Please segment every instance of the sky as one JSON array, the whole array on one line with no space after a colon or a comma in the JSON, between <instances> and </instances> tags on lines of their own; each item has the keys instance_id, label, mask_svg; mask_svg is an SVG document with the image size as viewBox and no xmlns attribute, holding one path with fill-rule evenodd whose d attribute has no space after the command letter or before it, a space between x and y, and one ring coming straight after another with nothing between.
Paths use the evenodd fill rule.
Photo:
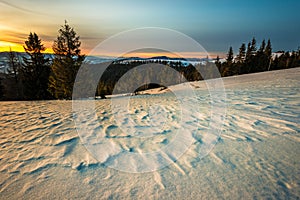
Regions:
<instances>
[{"instance_id":1,"label":"sky","mask_svg":"<svg viewBox=\"0 0 300 200\"><path fill-rule=\"evenodd\" d=\"M81 37L83 53L88 54L97 45L107 38L126 30L145 27L158 27L172 29L184 33L198 42L211 54L226 54L230 45L236 53L242 43L248 43L254 36L259 43L264 39L271 39L274 51L281 50L297 50L300 45L300 11L300 0L254 0L250 1L238 0L168 0L153 0L149 1L135 0L63 0L0 0L0 51L6 51L10 48L17 51L22 51L24 43L30 32L36 32L40 37L47 48L47 52L51 52L51 47L58 34L58 30L66 19Z\"/></svg>"}]
</instances>

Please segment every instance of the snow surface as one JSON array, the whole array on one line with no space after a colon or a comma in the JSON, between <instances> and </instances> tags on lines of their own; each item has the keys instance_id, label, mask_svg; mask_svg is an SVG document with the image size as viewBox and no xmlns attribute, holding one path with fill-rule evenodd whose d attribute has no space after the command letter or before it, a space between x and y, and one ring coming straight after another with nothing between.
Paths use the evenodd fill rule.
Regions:
<instances>
[{"instance_id":1,"label":"snow surface","mask_svg":"<svg viewBox=\"0 0 300 200\"><path fill-rule=\"evenodd\" d=\"M209 93L204 82L192 82L197 98L193 99L186 97L189 102L200 102L197 108L201 111L200 115L190 115L184 128L197 129L190 134L195 141L178 160L162 169L146 173L130 173L120 171L107 167L107 163L126 152L134 153L155 151L171 141L181 119L178 99L170 91L182 90L182 85L173 86L166 90L155 89L145 93L159 94L134 96L130 98L129 115L133 121L143 127L150 118L158 125L162 125L162 133L152 138L147 138L142 142L132 137L128 137L128 133L120 132L114 118L118 111L110 109L111 99L97 100L95 104L97 118L88 120L88 127L97 134L103 135L115 144L114 151L103 150L101 159L95 159L82 143L74 125L71 101L0 102L0 199L72 199L76 198L87 199L248 199L300 199L300 193L300 75L300 68L231 77L223 79L226 90L227 115L221 136L213 149L207 156L200 158L200 151L203 144L203 135L207 129L210 117ZM165 121L155 115L159 111L165 117ZM122 121L125 127L130 119ZM133 166L138 164L127 160Z\"/></svg>"}]
</instances>

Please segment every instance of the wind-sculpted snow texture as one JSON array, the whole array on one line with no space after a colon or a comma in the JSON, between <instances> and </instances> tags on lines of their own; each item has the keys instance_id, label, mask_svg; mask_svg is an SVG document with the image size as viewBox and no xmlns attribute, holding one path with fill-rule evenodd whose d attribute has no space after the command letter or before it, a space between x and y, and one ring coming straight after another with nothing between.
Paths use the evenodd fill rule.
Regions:
<instances>
[{"instance_id":1,"label":"wind-sculpted snow texture","mask_svg":"<svg viewBox=\"0 0 300 200\"><path fill-rule=\"evenodd\" d=\"M76 198L123 199L258 199L296 199L300 198L300 80L300 68L225 78L227 113L222 133L213 149L205 157L201 157L201 145L205 145L202 136L208 128L210 120L210 96L204 82L191 82L197 99L186 96L184 100L195 104L200 114L194 115L192 110L187 110L188 116L183 125L193 142L178 160L174 160L164 168L146 173L129 173L116 170L106 166L125 153L140 153L158 151L168 145L176 136L176 131L181 128L181 110L179 102L170 90L159 91L159 94L132 96L129 102L128 112L117 124L115 117L118 108L110 109L111 99L97 100L95 104L95 111L97 115L90 118L87 124L89 130L93 130L95 134L89 136L90 146L101 136L112 142L106 149L104 144L96 159L88 150L77 133L73 119L72 102L68 101L0 102L0 199L72 199ZM149 124L157 128L155 135L138 137L146 129L152 128ZM134 133L129 131L130 119L137 125ZM134 168L139 165L130 159L126 161ZM170 89L179 91L183 86L177 84ZM154 168L159 164L158 160L148 164ZM156 93L155 89L147 93Z\"/></svg>"}]
</instances>

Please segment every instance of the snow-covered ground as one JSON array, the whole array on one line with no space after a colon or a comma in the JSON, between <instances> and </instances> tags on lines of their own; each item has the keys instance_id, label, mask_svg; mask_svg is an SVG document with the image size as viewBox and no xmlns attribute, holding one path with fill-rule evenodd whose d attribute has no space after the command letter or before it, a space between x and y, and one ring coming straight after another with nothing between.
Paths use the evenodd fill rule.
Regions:
<instances>
[{"instance_id":1,"label":"snow-covered ground","mask_svg":"<svg viewBox=\"0 0 300 200\"><path fill-rule=\"evenodd\" d=\"M96 118L86 119L88 128L114 144L113 150L109 149L100 151L96 160L82 143L83 142L77 133L73 118L71 101L2 102L0 104L0 199L72 199L76 198L87 199L224 199L300 199L300 68L290 69L224 78L226 94L227 113L222 133L217 143L207 156L201 158L202 138L208 127L210 119L210 97L204 82L191 82L197 98L186 97L185 101L191 101L201 113L197 115L190 114L186 120L185 129L194 130L188 133L194 141L180 158L164 168L145 173L134 173L124 172L108 167L114 159L122 156L124 152L135 153L158 151L174 139L176 130L180 130L181 112L180 103L170 91L182 90L182 85L177 85L163 91L153 90L147 93L160 93L155 95L142 95L130 97L130 104L127 117L121 122L125 128L131 120L138 125L137 129L143 128L149 120L154 120L155 124L161 127L153 137L136 137L128 132L121 132L115 120L119 108L110 109L111 99L99 100L95 101ZM139 164L129 159L125 164L134 168ZM158 118L157 113L162 113L165 119Z\"/></svg>"}]
</instances>

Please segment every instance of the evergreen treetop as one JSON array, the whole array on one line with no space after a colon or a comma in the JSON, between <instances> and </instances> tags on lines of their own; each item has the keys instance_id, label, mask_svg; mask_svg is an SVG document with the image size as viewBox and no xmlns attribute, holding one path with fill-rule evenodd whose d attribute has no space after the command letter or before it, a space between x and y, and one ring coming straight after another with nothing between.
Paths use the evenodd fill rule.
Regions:
<instances>
[{"instance_id":1,"label":"evergreen treetop","mask_svg":"<svg viewBox=\"0 0 300 200\"><path fill-rule=\"evenodd\" d=\"M59 29L57 39L54 41L53 48L55 55L51 69L51 75L49 81L49 91L55 98L60 99L72 99L72 94L74 82L78 71L82 63L85 58L85 56L81 54L80 46L81 46L80 38L74 30L74 29L70 27L65 20L65 24Z\"/></svg>"},{"instance_id":2,"label":"evergreen treetop","mask_svg":"<svg viewBox=\"0 0 300 200\"><path fill-rule=\"evenodd\" d=\"M49 59L44 57L46 56L42 53L45 51L45 48L37 34L30 32L28 38L25 42L25 44L23 47L29 58L24 56L23 59L24 63L21 69L21 74L22 84L24 92L24 97L27 99L48 99L50 95L47 91L49 75L50 71L49 64Z\"/></svg>"}]
</instances>

